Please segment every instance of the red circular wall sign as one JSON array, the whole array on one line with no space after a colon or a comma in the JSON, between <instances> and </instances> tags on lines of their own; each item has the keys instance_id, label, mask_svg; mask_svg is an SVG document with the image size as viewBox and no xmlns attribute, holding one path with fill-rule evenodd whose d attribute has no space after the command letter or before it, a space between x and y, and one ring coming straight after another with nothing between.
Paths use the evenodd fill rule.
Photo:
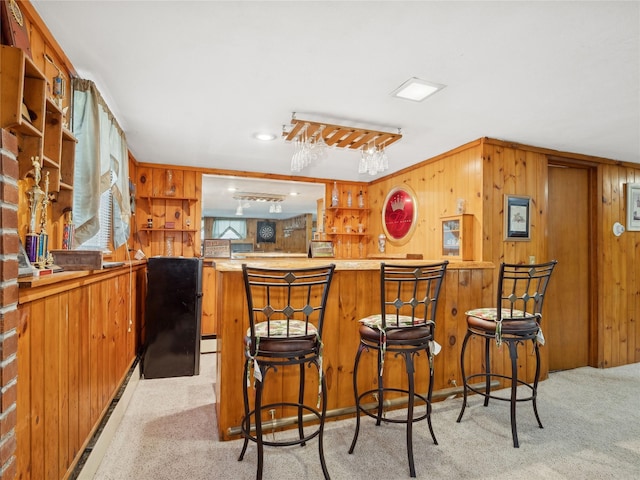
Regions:
<instances>
[{"instance_id":1,"label":"red circular wall sign","mask_svg":"<svg viewBox=\"0 0 640 480\"><path fill-rule=\"evenodd\" d=\"M397 241L407 239L415 227L417 216L417 205L415 195L405 186L400 187L395 187L388 193L383 206L383 226L386 236L392 241Z\"/></svg>"}]
</instances>

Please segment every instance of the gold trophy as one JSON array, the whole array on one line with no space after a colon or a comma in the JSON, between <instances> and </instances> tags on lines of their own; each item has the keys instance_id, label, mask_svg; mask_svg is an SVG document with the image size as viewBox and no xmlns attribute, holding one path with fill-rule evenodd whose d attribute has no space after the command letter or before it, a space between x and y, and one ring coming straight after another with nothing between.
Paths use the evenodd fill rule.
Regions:
<instances>
[{"instance_id":1,"label":"gold trophy","mask_svg":"<svg viewBox=\"0 0 640 480\"><path fill-rule=\"evenodd\" d=\"M38 261L38 252L39 236L36 232L36 227L38 210L42 203L44 193L39 185L41 178L41 167L38 157L31 157L34 174L34 184L28 192L30 213L29 228L26 238L25 245L25 249L30 262L34 263Z\"/></svg>"},{"instance_id":2,"label":"gold trophy","mask_svg":"<svg viewBox=\"0 0 640 480\"><path fill-rule=\"evenodd\" d=\"M38 246L37 263L40 268L44 268L48 262L49 253L48 250L48 234L46 229L48 208L50 203L49 198L49 173L48 170L45 174L44 189L44 194L42 198L41 207L42 209L40 217L40 228Z\"/></svg>"}]
</instances>

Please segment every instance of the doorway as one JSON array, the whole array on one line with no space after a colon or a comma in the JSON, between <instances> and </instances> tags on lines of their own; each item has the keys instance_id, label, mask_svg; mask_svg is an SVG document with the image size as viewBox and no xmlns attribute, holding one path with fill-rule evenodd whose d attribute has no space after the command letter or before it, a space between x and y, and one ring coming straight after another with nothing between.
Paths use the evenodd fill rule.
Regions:
<instances>
[{"instance_id":1,"label":"doorway","mask_svg":"<svg viewBox=\"0 0 640 480\"><path fill-rule=\"evenodd\" d=\"M591 293L593 268L592 221L593 203L592 170L590 166L556 163L550 158L548 177L548 256L558 260L545 300L545 321L543 325L549 356L549 371L570 369L589 365L590 357L590 349L596 339L590 335L592 297Z\"/></svg>"}]
</instances>

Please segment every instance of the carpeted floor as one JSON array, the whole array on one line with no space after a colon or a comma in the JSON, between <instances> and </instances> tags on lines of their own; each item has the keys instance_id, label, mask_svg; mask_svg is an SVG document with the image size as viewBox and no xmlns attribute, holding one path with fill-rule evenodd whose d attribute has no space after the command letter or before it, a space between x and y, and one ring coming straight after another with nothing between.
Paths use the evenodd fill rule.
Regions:
<instances>
[{"instance_id":1,"label":"carpeted floor","mask_svg":"<svg viewBox=\"0 0 640 480\"><path fill-rule=\"evenodd\" d=\"M458 397L434 404L432 419L439 445L433 445L425 422L419 422L414 430L414 446L418 479L610 479L623 480L640 478L640 363L604 370L587 367L553 374L540 384L538 406L544 429L538 428L529 402L519 405L518 416L519 449L512 448L508 406L507 402L494 402L487 408L480 406L481 399L472 397L462 422L455 423L462 401ZM243 462L236 461L242 442L218 442L214 405L215 354L202 355L200 376L140 381L118 429L93 479L100 480L255 479L256 458L255 446L251 444ZM360 436L354 455L348 454L355 423L353 419L327 423L325 431L325 456L332 479L396 479L409 478L403 425L386 424L376 428L372 419L363 417ZM264 480L323 479L318 459L317 441L313 440L305 447L265 448Z\"/></svg>"}]
</instances>

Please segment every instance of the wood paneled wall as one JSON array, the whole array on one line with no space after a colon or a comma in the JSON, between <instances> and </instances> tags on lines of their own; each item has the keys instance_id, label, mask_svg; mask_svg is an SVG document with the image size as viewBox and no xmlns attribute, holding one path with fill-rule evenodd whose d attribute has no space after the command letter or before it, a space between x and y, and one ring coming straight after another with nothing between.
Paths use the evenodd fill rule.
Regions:
<instances>
[{"instance_id":1,"label":"wood paneled wall","mask_svg":"<svg viewBox=\"0 0 640 480\"><path fill-rule=\"evenodd\" d=\"M617 238L611 229L616 221L626 226L626 200L625 183L640 183L640 169L629 166L604 164L598 167L598 184L599 210L596 215L598 226L597 260L598 266L598 325L599 339L597 351L598 366L607 367L640 362L640 232L627 231Z\"/></svg>"},{"instance_id":2,"label":"wood paneled wall","mask_svg":"<svg viewBox=\"0 0 640 480\"><path fill-rule=\"evenodd\" d=\"M25 480L55 479L68 477L110 404L134 360L141 341L141 326L137 319L143 318L146 281L144 264L133 268L131 272L125 268L77 278L45 286L22 289L19 308L17 421L16 430L18 473L16 477Z\"/></svg>"},{"instance_id":3,"label":"wood paneled wall","mask_svg":"<svg viewBox=\"0 0 640 480\"><path fill-rule=\"evenodd\" d=\"M201 202L202 174L192 169L182 169L173 166L155 167L139 163L130 174L135 179L136 197L135 225L132 225L134 250L141 249L147 257L167 254L166 238L173 237L173 256L191 257L200 255L201 247L200 233L201 223ZM154 228L163 228L167 222L174 222L174 231L143 231L149 217L153 219ZM171 177L173 198L167 198L168 184L168 169ZM160 197L149 201L149 197ZM197 199L196 202L185 199Z\"/></svg>"},{"instance_id":4,"label":"wood paneled wall","mask_svg":"<svg viewBox=\"0 0 640 480\"><path fill-rule=\"evenodd\" d=\"M382 225L382 214L383 204L387 194L392 188L401 185L407 185L417 196L418 214L417 225L413 234L405 243L387 241L385 254L406 253L422 253L425 259L441 259L441 225L440 218L456 214L456 205L459 198L465 201L465 212L474 215L473 236L473 259L477 261L483 260L482 251L483 193L482 174L483 170L482 157L482 142L478 140L439 157L427 161L388 177L372 182L368 188L369 205L371 212L369 219L369 253L377 252L377 236L384 232Z\"/></svg>"},{"instance_id":5,"label":"wood paneled wall","mask_svg":"<svg viewBox=\"0 0 640 480\"><path fill-rule=\"evenodd\" d=\"M597 210L591 212L595 225L593 242L597 257L592 291L584 294L594 296L593 304L597 310L597 324L592 342L595 360L589 362L594 366L607 367L640 362L640 330L637 326L640 315L640 274L637 266L640 259L640 232L626 232L620 237L613 236L612 227L615 222L626 224L625 183L640 183L640 167L604 159L483 138L390 176L372 182L368 189L371 212L369 227L371 234L369 249L375 251L374 238L382 232L381 219L382 204L389 189L404 183L415 191L419 206L419 222L411 238L404 244L387 243L387 253L423 253L425 258L439 258L440 217L454 213L458 197L466 201L466 213L474 214L474 260L492 262L496 265L503 261L528 263L531 255L539 261L546 260L548 251L547 218L549 207L547 195L549 158L558 156L577 163L590 163L597 172ZM504 241L504 194L522 195L531 197L531 240L526 242ZM548 360L543 350L543 362Z\"/></svg>"}]
</instances>

